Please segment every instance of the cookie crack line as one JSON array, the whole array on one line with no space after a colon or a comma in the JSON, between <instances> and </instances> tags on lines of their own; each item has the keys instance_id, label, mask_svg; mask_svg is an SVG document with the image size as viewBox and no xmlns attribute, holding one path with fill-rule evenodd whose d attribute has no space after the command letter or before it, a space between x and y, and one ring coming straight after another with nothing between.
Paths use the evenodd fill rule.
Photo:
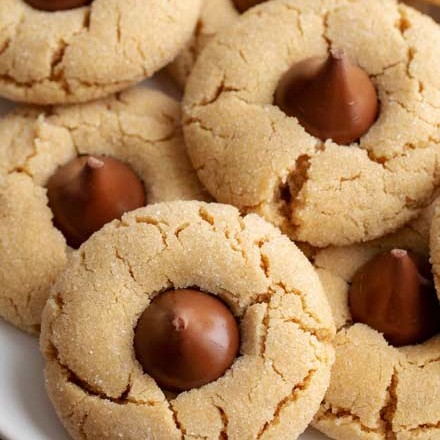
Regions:
<instances>
[{"instance_id":1,"label":"cookie crack line","mask_svg":"<svg viewBox=\"0 0 440 440\"><path fill-rule=\"evenodd\" d=\"M218 411L220 415L220 418L222 422L222 428L219 434L218 440L229 440L228 431L229 420L225 411L222 407L218 405L214 405L214 406Z\"/></svg>"},{"instance_id":2,"label":"cookie crack line","mask_svg":"<svg viewBox=\"0 0 440 440\"><path fill-rule=\"evenodd\" d=\"M186 50L189 55L191 59L187 62L185 62L182 66L184 78L188 78L190 74L191 70L191 66L193 66L199 55L202 49L200 43L201 36L203 32L204 23L202 18L198 18L200 19L197 21L193 36L190 41L188 45Z\"/></svg>"},{"instance_id":3,"label":"cookie crack line","mask_svg":"<svg viewBox=\"0 0 440 440\"><path fill-rule=\"evenodd\" d=\"M40 152L36 144L39 139L38 130L45 124L50 127L63 128L69 137L76 156L80 156L82 154L78 145L75 139L75 133L83 126L87 126L99 132L100 124L91 124L86 121L81 121L77 126L70 126L66 123L54 122L50 119L59 115L56 112L56 107L52 107L44 108L37 118L37 125L35 128L31 143L32 151L19 163L7 170L7 176L16 173L22 173L34 180L34 175L30 167L31 161L39 156ZM112 109L108 107L107 110L109 114L115 115L118 129L118 136L122 142L127 139L135 139L145 144L155 146L163 142L171 141L179 136L179 129L175 119L171 116L166 114L160 114L172 125L165 135L152 139L147 139L142 136L135 133L128 133L124 128L121 122L121 118L126 109ZM112 99L127 107L128 103L121 99L120 93L115 95Z\"/></svg>"},{"instance_id":4,"label":"cookie crack line","mask_svg":"<svg viewBox=\"0 0 440 440\"><path fill-rule=\"evenodd\" d=\"M349 423L355 423L362 432L366 433L370 433L383 434L384 430L379 427L377 428L372 428L362 423L362 422L359 416L353 413L348 409L336 406L329 403L324 400L322 404L321 408L325 407L324 411L321 409L319 413L315 417L314 424L319 426L319 423L322 421L332 420L336 421L345 420L349 421Z\"/></svg>"},{"instance_id":5,"label":"cookie crack line","mask_svg":"<svg viewBox=\"0 0 440 440\"><path fill-rule=\"evenodd\" d=\"M81 437L85 440L89 439L85 431L85 425L89 416L88 412L87 414L86 412L82 417L78 425L78 430Z\"/></svg>"},{"instance_id":6,"label":"cookie crack line","mask_svg":"<svg viewBox=\"0 0 440 440\"><path fill-rule=\"evenodd\" d=\"M113 250L115 258L123 264L126 270L130 280L138 287L141 288L141 284L137 280L134 271L134 269L128 260L122 256L118 248L114 246ZM95 272L94 270L89 268L86 261L87 258L85 250L80 250L80 265L88 272L94 274ZM130 314L127 311L126 306L124 301L120 301L120 298L115 294L112 299L113 299L114 303L120 306L126 318L129 319ZM167 247L165 247L145 261L147 263L165 251ZM175 288L171 280L167 279L167 283L165 289ZM126 288L135 294L137 293L131 288L131 286L124 285ZM96 287L93 283L93 288L96 292ZM59 293L57 297L61 299L61 295ZM59 304L63 307L62 300Z\"/></svg>"},{"instance_id":7,"label":"cookie crack line","mask_svg":"<svg viewBox=\"0 0 440 440\"><path fill-rule=\"evenodd\" d=\"M266 358L266 354L267 340L269 329L269 304L264 302L265 306L265 311L264 316L262 322L264 330L264 333L261 338L260 343L260 353L259 353L265 360ZM275 372L281 376L284 381L284 378L274 369Z\"/></svg>"},{"instance_id":8,"label":"cookie crack line","mask_svg":"<svg viewBox=\"0 0 440 440\"><path fill-rule=\"evenodd\" d=\"M326 43L328 53L332 48L333 44L328 34L329 29L329 25L328 24L331 12L327 11L322 17L322 23L324 31L322 34L322 36Z\"/></svg>"},{"instance_id":9,"label":"cookie crack line","mask_svg":"<svg viewBox=\"0 0 440 440\"><path fill-rule=\"evenodd\" d=\"M63 309L65 304L61 291L53 295L54 302L56 306L56 316L52 317L48 334L48 348L45 353L48 359L56 362L65 371L67 380L72 384L78 387L86 394L120 405L130 403L141 405L146 405L151 406L158 402L148 401L138 401L129 397L129 395L131 388L131 381L132 373L128 374L127 384L125 388L118 397L113 397L108 395L103 391L99 391L78 375L66 364L61 360L58 348L52 339L54 322L64 313ZM85 259L86 257L84 251L80 253L80 264L84 269L89 271L87 268ZM93 269L91 272L94 273Z\"/></svg>"},{"instance_id":10,"label":"cookie crack line","mask_svg":"<svg viewBox=\"0 0 440 440\"><path fill-rule=\"evenodd\" d=\"M405 72L408 78L413 80L417 82L418 86L418 94L422 101L424 101L422 93L425 87L423 83L413 75L411 74L411 70L410 68L413 61L416 49L409 44L405 36L405 33L412 25L405 13L402 5L398 5L398 11L400 18L399 22L396 23L396 27L407 46L407 56L405 66L406 67Z\"/></svg>"},{"instance_id":11,"label":"cookie crack line","mask_svg":"<svg viewBox=\"0 0 440 440\"><path fill-rule=\"evenodd\" d=\"M27 175L33 179L33 176L31 172L27 169L29 165L29 162L34 158L38 156L38 149L35 142L38 138L38 137L35 130L34 137L33 135L31 146L32 144L32 150L24 159L21 164L16 164L13 168L8 170L6 175L10 175L16 173L23 173ZM7 146L10 147L10 144ZM45 116L41 116L39 117L43 117Z\"/></svg>"},{"instance_id":12,"label":"cookie crack line","mask_svg":"<svg viewBox=\"0 0 440 440\"><path fill-rule=\"evenodd\" d=\"M277 292L271 291L268 297L263 297L261 301L257 303L265 306L264 316L262 322L264 333L261 338L259 346L259 354L264 360L269 362L272 369L284 382L288 382L288 381L277 367L273 359L267 356L267 352L266 348L271 318L269 313L275 309L271 304L271 296ZM315 337L319 344L330 345L332 344L330 335L327 330L320 332L313 328L307 326L302 323L301 320L295 317L289 317L282 319L283 324L291 323L295 325L297 329L310 336ZM317 352L317 346L310 341L307 343L313 351L316 359L321 362L328 363L328 359L321 358ZM285 294L290 294L290 292L285 292Z\"/></svg>"},{"instance_id":13,"label":"cookie crack line","mask_svg":"<svg viewBox=\"0 0 440 440\"><path fill-rule=\"evenodd\" d=\"M13 298L5 296L4 299L9 302L9 303L13 309L16 317L20 322L23 327L24 324L23 318L16 303L13 299Z\"/></svg>"},{"instance_id":14,"label":"cookie crack line","mask_svg":"<svg viewBox=\"0 0 440 440\"><path fill-rule=\"evenodd\" d=\"M286 407L291 403L296 401L304 391L306 391L314 376L317 372L317 370L313 369L308 372L308 374L300 384L296 384L292 389L291 393L279 402L273 414L272 418L265 423L258 433L256 439L260 439L271 426L276 425L280 418L285 407Z\"/></svg>"},{"instance_id":15,"label":"cookie crack line","mask_svg":"<svg viewBox=\"0 0 440 440\"><path fill-rule=\"evenodd\" d=\"M221 79L217 85L212 95L212 96L204 98L198 105L198 107L206 107L206 106L214 104L224 93L233 92L237 92L241 91L240 89L229 86L226 85L226 76L224 72L223 75Z\"/></svg>"},{"instance_id":16,"label":"cookie crack line","mask_svg":"<svg viewBox=\"0 0 440 440\"><path fill-rule=\"evenodd\" d=\"M406 431L412 433L429 431L436 430L440 430L440 421L439 421L435 423L428 423L419 425L415 427L406 429Z\"/></svg>"},{"instance_id":17,"label":"cookie crack line","mask_svg":"<svg viewBox=\"0 0 440 440\"><path fill-rule=\"evenodd\" d=\"M318 326L322 326L322 321L308 308L304 296L301 292L293 288L289 288L281 281L274 283L274 284L283 291L284 294L289 295L293 295L299 299L301 304L301 308L304 314L312 321ZM328 343L332 340L330 336L327 332L327 328L323 333L316 329L310 328L303 324L300 325L296 322L297 318L295 317L286 317L284 322L295 322L304 332L312 335L316 337L320 342Z\"/></svg>"},{"instance_id":18,"label":"cookie crack line","mask_svg":"<svg viewBox=\"0 0 440 440\"><path fill-rule=\"evenodd\" d=\"M125 137L129 139L135 139L148 144L154 146L161 143L169 141L178 137L180 133L179 131L180 129L179 125L176 119L171 116L161 112L161 116L167 120L171 126L169 132L161 136L159 136L153 139L149 139L145 137L138 133L130 133L125 130L123 125L121 121L124 111L119 109L113 110L108 110L116 116L116 120L120 135L122 139ZM121 94L122 93L114 94L116 101L124 105L128 105L120 98Z\"/></svg>"},{"instance_id":19,"label":"cookie crack line","mask_svg":"<svg viewBox=\"0 0 440 440\"><path fill-rule=\"evenodd\" d=\"M419 113L412 109L406 106L405 103L399 100L398 97L389 97L389 102L397 104L403 110L410 114L415 118L428 125L432 128L437 128L440 126L440 122L436 124L422 117ZM401 153L395 153L390 157L384 159L380 158L376 160L383 164L383 160L388 161L400 156L405 152L405 150ZM435 139L431 138L430 141L436 144L440 143L440 139ZM419 101L426 105L433 107L423 98ZM383 88L383 92L388 96L390 96L390 92L384 89ZM412 145L408 141L406 145ZM373 161L375 159L370 157ZM423 148L421 147L414 147L417 148Z\"/></svg>"},{"instance_id":20,"label":"cookie crack line","mask_svg":"<svg viewBox=\"0 0 440 440\"><path fill-rule=\"evenodd\" d=\"M217 228L215 224L215 219L204 206L200 206L198 213L200 219L211 228L213 232L217 234L221 234L233 252L240 254L240 255L246 263L249 263L249 258L246 251L245 247L240 238L239 234L243 232L246 228L242 216L238 217L239 231L235 235L231 236L230 231Z\"/></svg>"},{"instance_id":21,"label":"cookie crack line","mask_svg":"<svg viewBox=\"0 0 440 440\"><path fill-rule=\"evenodd\" d=\"M393 422L397 409L397 401L398 373L395 367L387 390L387 397L385 405L381 410L380 413L381 420L383 421L386 433L386 440L396 440L396 434L393 428Z\"/></svg>"},{"instance_id":22,"label":"cookie crack line","mask_svg":"<svg viewBox=\"0 0 440 440\"><path fill-rule=\"evenodd\" d=\"M286 4L284 5L288 11L291 11L296 12L297 16L296 25L299 32L302 38L306 37L305 36L304 27L303 29L302 20L304 13L302 9L297 7L293 5Z\"/></svg>"},{"instance_id":23,"label":"cookie crack line","mask_svg":"<svg viewBox=\"0 0 440 440\"><path fill-rule=\"evenodd\" d=\"M69 90L68 94L62 84L58 84L64 91L67 97L72 94L72 89L78 86L78 85L85 89L93 89L99 87L111 87L118 88L130 85L133 81L123 80L118 80L98 82L87 81L76 77L74 79L73 77L69 79L75 87L69 85L68 89ZM23 90L25 94L28 94L31 89L41 85L50 81L50 77L46 77L42 79L29 81L19 81L9 74L0 74L0 82L3 82L7 84L11 84L16 86L20 86Z\"/></svg>"},{"instance_id":24,"label":"cookie crack line","mask_svg":"<svg viewBox=\"0 0 440 440\"><path fill-rule=\"evenodd\" d=\"M13 35L13 37L9 37L11 41L17 37L18 30L24 22L26 18L26 15L23 11L20 15L20 17L16 22L14 26ZM2 31L5 29L1 29ZM1 52L0 54L1 56ZM9 44L8 45L9 47Z\"/></svg>"},{"instance_id":25,"label":"cookie crack line","mask_svg":"<svg viewBox=\"0 0 440 440\"><path fill-rule=\"evenodd\" d=\"M176 428L181 434L181 440L185 440L187 433L185 428L178 418L178 412L174 407L172 403L167 398L168 406L168 407L170 411Z\"/></svg>"},{"instance_id":26,"label":"cookie crack line","mask_svg":"<svg viewBox=\"0 0 440 440\"><path fill-rule=\"evenodd\" d=\"M16 173L21 173L25 174L34 180L34 175L29 169L29 165L33 158L38 157L39 153L36 142L39 138L36 132L37 132L38 126L35 131L34 135L32 139L32 151L24 158L20 164L17 164L12 168L7 171L7 176ZM53 109L49 108L40 115L38 119L38 123L46 123L47 118L53 116ZM73 137L71 131L68 127L62 126L60 127L67 130L71 139L73 148L74 148L76 155L80 154L76 145L75 145Z\"/></svg>"},{"instance_id":27,"label":"cookie crack line","mask_svg":"<svg viewBox=\"0 0 440 440\"><path fill-rule=\"evenodd\" d=\"M87 260L86 252L84 250L80 250L79 252L80 262L81 267L83 267L85 271L94 274L95 272L95 271L89 267L86 260Z\"/></svg>"},{"instance_id":28,"label":"cookie crack line","mask_svg":"<svg viewBox=\"0 0 440 440\"><path fill-rule=\"evenodd\" d=\"M64 91L67 96L72 93L70 84L65 78L65 72L63 66L65 56L67 48L69 47L69 43L64 39L66 38L61 38L58 42L58 46L53 50L52 54L52 58L50 67L50 71L47 77L50 81L59 82ZM84 15L82 23L82 27L73 31L69 37L69 39L74 39L78 35L86 30L88 30L88 26L90 22L90 17L91 11L88 7L88 9L84 11Z\"/></svg>"},{"instance_id":29,"label":"cookie crack line","mask_svg":"<svg viewBox=\"0 0 440 440\"><path fill-rule=\"evenodd\" d=\"M414 366L420 369L423 369L432 364L440 362L440 356L433 358L425 361L421 363L407 359L406 358L406 363L409 365Z\"/></svg>"},{"instance_id":30,"label":"cookie crack line","mask_svg":"<svg viewBox=\"0 0 440 440\"><path fill-rule=\"evenodd\" d=\"M164 251L168 246L168 238L167 231L164 229L170 225L157 220L152 217L146 216L136 216L135 219L136 223L140 224L144 223L149 225L155 227L159 233L161 237L163 246L164 246ZM131 226L129 224L125 224L123 218L121 224L121 225L127 227Z\"/></svg>"},{"instance_id":31,"label":"cookie crack line","mask_svg":"<svg viewBox=\"0 0 440 440\"><path fill-rule=\"evenodd\" d=\"M314 314L308 308L303 294L295 289L289 289L281 280L277 282L273 280L270 274L270 262L268 257L263 250L264 245L271 242L272 237L266 236L252 243L258 250L260 261L260 267L268 283L267 291L267 295L258 295L253 299L254 303L263 303L268 306L268 310L271 309L270 301L273 295L276 294L277 288L281 290L286 294L292 294L299 298L301 305L302 312L312 321L318 326L322 324L321 320ZM212 228L215 233L223 233L225 239L229 242L235 239L240 246L238 250L234 243L230 243L232 250L240 253L247 262L248 260L247 254L241 241L238 234L245 231L246 227L241 216L240 219L240 231L236 235L232 237L225 231L220 231L215 226L215 219L203 206L199 210L199 217ZM303 324L299 318L293 316L285 319L285 322L291 322L296 324L301 331L317 338L320 343L328 343L330 340L329 334L325 331L321 331Z\"/></svg>"},{"instance_id":32,"label":"cookie crack line","mask_svg":"<svg viewBox=\"0 0 440 440\"><path fill-rule=\"evenodd\" d=\"M15 85L28 86L32 87L34 85L43 83L47 81L57 82L68 96L71 92L70 86L64 77L64 69L59 69L63 63L66 50L69 44L66 40L66 37L71 40L84 31L88 31L90 23L91 7L90 7L83 11L83 19L79 28L74 30L67 36L60 38L56 47L52 49L50 66L48 74L43 78L37 80L20 82L10 73L13 68L9 69L9 73L0 75L0 80L4 80ZM15 26L14 31L14 38L16 38L19 28L22 26L26 19L26 14L23 12ZM5 50L0 50L0 56L8 48L2 48Z\"/></svg>"},{"instance_id":33,"label":"cookie crack line","mask_svg":"<svg viewBox=\"0 0 440 440\"><path fill-rule=\"evenodd\" d=\"M133 404L139 406L145 406L152 407L161 404L161 401L149 400L139 400L130 396L131 388L132 388L131 379L119 397L111 397L104 393L94 389L85 381L77 375L66 365L61 362L57 355L53 354L51 361L57 363L64 371L66 381L80 390L89 397L93 397L113 403L117 405L122 405ZM57 352L56 348L51 341L52 351Z\"/></svg>"},{"instance_id":34,"label":"cookie crack line","mask_svg":"<svg viewBox=\"0 0 440 440\"><path fill-rule=\"evenodd\" d=\"M101 391L97 390L79 376L66 364L61 360L57 346L52 340L53 330L53 326L56 320L64 313L63 310L65 304L61 293L57 293L54 297L54 301L56 306L57 312L56 316L51 321L49 330L48 343L49 347L46 351L46 355L51 361L55 361L65 371L67 380L74 385L81 389L85 393L91 396L94 396L118 404L134 403L137 404L145 404L149 405L153 402L139 402L129 398L129 393L131 389L131 373L128 378L127 385L118 397L112 397Z\"/></svg>"},{"instance_id":35,"label":"cookie crack line","mask_svg":"<svg viewBox=\"0 0 440 440\"><path fill-rule=\"evenodd\" d=\"M8 38L8 40L7 38L1 47L0 45L0 56L6 51L7 51L10 46L12 40L10 39L12 38Z\"/></svg>"},{"instance_id":36,"label":"cookie crack line","mask_svg":"<svg viewBox=\"0 0 440 440\"><path fill-rule=\"evenodd\" d=\"M139 284L136 279L133 268L129 261L122 256L119 251L117 247L115 247L114 250L115 258L120 261L121 261L124 266L125 266L130 277L133 281L135 283L139 285Z\"/></svg>"},{"instance_id":37,"label":"cookie crack line","mask_svg":"<svg viewBox=\"0 0 440 440\"><path fill-rule=\"evenodd\" d=\"M299 298L300 300L303 313L319 326L321 323L320 319L310 311L301 292L289 288L281 281L275 282L270 275L270 264L269 259L262 249L264 245L271 242L272 237L263 237L252 244L257 248L260 259L260 267L262 272L268 283L267 291L268 295L258 295L254 299L254 303L266 303L270 308L270 302L271 298L276 292L277 287L287 294L292 294ZM244 231L246 228L241 216L240 231L233 238L225 231L219 231L215 226L215 220L203 206L199 210L199 216L204 222L210 225L215 233L223 233L224 237L230 244L233 251L238 252L242 255L245 261L249 261L247 254L241 241L238 234ZM303 325L299 325L300 319L297 323L301 330L316 337L321 342L328 342L328 335L323 335L315 329ZM231 240L236 240L240 246L238 249ZM291 318L295 321L295 316Z\"/></svg>"},{"instance_id":38,"label":"cookie crack line","mask_svg":"<svg viewBox=\"0 0 440 440\"><path fill-rule=\"evenodd\" d=\"M261 338L260 349L261 350L260 354L265 361L269 363L271 368L274 372L284 383L288 382L282 373L277 367L274 362L271 358L267 356L267 339L269 331L270 323L270 314L269 316L270 308L268 304L265 311L265 315L262 322L264 329L264 333Z\"/></svg>"},{"instance_id":39,"label":"cookie crack line","mask_svg":"<svg viewBox=\"0 0 440 440\"><path fill-rule=\"evenodd\" d=\"M315 419L315 425L320 423L321 421L330 419L335 420L350 419L350 423L356 423L361 430L366 433L375 433L379 435L385 440L396 440L400 432L414 433L440 429L440 421L431 423L421 424L415 427L409 427L400 425L398 430L393 425L393 421L397 408L397 402L398 372L395 368L389 385L387 389L387 397L385 405L380 411L380 420L382 424L376 428L372 428L362 423L360 417L353 413L348 409L338 407L324 401L323 406L327 407L325 411L318 414Z\"/></svg>"}]
</instances>

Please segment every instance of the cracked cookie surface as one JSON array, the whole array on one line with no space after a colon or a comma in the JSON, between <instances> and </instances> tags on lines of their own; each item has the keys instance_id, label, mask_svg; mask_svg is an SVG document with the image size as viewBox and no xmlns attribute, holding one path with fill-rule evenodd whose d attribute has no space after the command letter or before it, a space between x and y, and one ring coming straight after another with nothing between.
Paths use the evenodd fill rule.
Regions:
<instances>
[{"instance_id":1,"label":"cracked cookie surface","mask_svg":"<svg viewBox=\"0 0 440 440\"><path fill-rule=\"evenodd\" d=\"M434 279L436 284L437 292L440 292L440 203L438 203L434 211L432 221L430 232L431 259L432 267L433 267ZM440 293L439 296L440 299Z\"/></svg>"},{"instance_id":2,"label":"cracked cookie surface","mask_svg":"<svg viewBox=\"0 0 440 440\"><path fill-rule=\"evenodd\" d=\"M392 235L367 243L319 251L314 257L314 263L330 303L338 331L335 341L336 357L329 388L320 410L315 417L314 426L334 439L373 440L428 440L440 438L440 383L438 379L440 372L440 334L422 344L396 348L389 345L381 334L367 325L352 323L348 302L348 293L350 282L357 270L378 253L397 248L409 249L426 256L430 254L429 240L432 217L438 202L423 211L419 218Z\"/></svg>"},{"instance_id":3,"label":"cracked cookie surface","mask_svg":"<svg viewBox=\"0 0 440 440\"><path fill-rule=\"evenodd\" d=\"M234 5L233 0L204 0L201 9L201 13L192 38L188 45L168 68L169 72L176 81L180 87L184 87L194 65L199 55L204 48L220 30L229 25L240 15Z\"/></svg>"},{"instance_id":4,"label":"cracked cookie surface","mask_svg":"<svg viewBox=\"0 0 440 440\"><path fill-rule=\"evenodd\" d=\"M107 225L71 256L67 267L54 286L43 315L41 347L46 359L46 383L49 394L63 423L75 439L138 439L142 438L173 439L294 439L305 429L318 408L327 387L334 354L332 344L334 325L319 279L308 260L288 238L256 214L241 216L235 207L197 202L173 202L150 206L125 215L122 220ZM134 331L138 319L153 298L162 291L193 286L222 298L240 322L241 340L240 353L229 370L218 380L196 389L176 395L163 392L152 378L143 372L135 357L133 345Z\"/></svg>"},{"instance_id":5,"label":"cracked cookie surface","mask_svg":"<svg viewBox=\"0 0 440 440\"><path fill-rule=\"evenodd\" d=\"M440 66L440 29L433 20L404 5L391 0L323 0L312 2L305 0L275 0L253 8L238 18L235 24L216 36L199 58L188 82L184 102L184 131L189 154L201 180L218 201L230 203L247 212L257 212L279 227L292 238L320 247L331 244L344 245L375 238L396 230L419 213L429 202L435 186L439 182L438 161L440 150L440 79L437 73ZM297 61L314 56L325 56L330 48L344 49L351 60L361 66L371 77L378 91L381 108L378 120L356 145L344 146L328 141L324 143L306 132L295 118L287 116L271 102L281 76Z\"/></svg>"},{"instance_id":6,"label":"cracked cookie surface","mask_svg":"<svg viewBox=\"0 0 440 440\"><path fill-rule=\"evenodd\" d=\"M69 108L55 107L51 109L25 108L19 109L0 121L0 316L17 326L32 333L38 332L42 309L49 293L49 288L60 270L64 267L69 249L63 236L52 224L52 212L49 208L45 185L57 168L80 154L109 155L130 165L145 184L148 203L180 199L207 199L185 153L180 125L180 108L179 103L159 92L143 88L130 90L111 98L93 103L73 106Z\"/></svg>"},{"instance_id":7,"label":"cracked cookie surface","mask_svg":"<svg viewBox=\"0 0 440 440\"><path fill-rule=\"evenodd\" d=\"M199 14L201 0L94 0L90 6L59 12L44 12L34 9L23 0L1 0L0 5L0 95L13 100L39 104L58 104L84 102L103 97L123 89L148 77L172 60L190 39Z\"/></svg>"}]
</instances>

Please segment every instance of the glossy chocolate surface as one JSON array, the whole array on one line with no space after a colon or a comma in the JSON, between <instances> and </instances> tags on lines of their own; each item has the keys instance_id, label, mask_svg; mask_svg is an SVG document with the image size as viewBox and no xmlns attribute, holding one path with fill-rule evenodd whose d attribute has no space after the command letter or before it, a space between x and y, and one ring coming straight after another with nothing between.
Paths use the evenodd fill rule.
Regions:
<instances>
[{"instance_id":1,"label":"glossy chocolate surface","mask_svg":"<svg viewBox=\"0 0 440 440\"><path fill-rule=\"evenodd\" d=\"M113 220L118 219L126 212L145 206L146 202L145 189L139 178L129 166L114 158L106 157L81 156L59 168L50 179L47 185L49 204L54 216L54 224L64 235L68 244L72 247L77 248L95 232L102 228L105 224Z\"/></svg>"},{"instance_id":2,"label":"glossy chocolate surface","mask_svg":"<svg viewBox=\"0 0 440 440\"><path fill-rule=\"evenodd\" d=\"M425 258L401 249L396 249L378 255L358 270L353 279L349 295L349 304L353 321L366 324L382 333L389 343L395 346L401 346L421 343L440 332L440 308L430 269L429 262Z\"/></svg>"},{"instance_id":3,"label":"glossy chocolate surface","mask_svg":"<svg viewBox=\"0 0 440 440\"><path fill-rule=\"evenodd\" d=\"M203 386L221 377L232 364L238 352L240 339L238 325L233 315L226 305L214 296L192 289L180 289L165 292L156 297L140 317L135 332L134 345L137 358L146 373L153 377L163 389L179 392Z\"/></svg>"},{"instance_id":4,"label":"glossy chocolate surface","mask_svg":"<svg viewBox=\"0 0 440 440\"><path fill-rule=\"evenodd\" d=\"M50 11L50 12L67 10L89 5L94 0L25 0L28 4L37 9L44 11Z\"/></svg>"},{"instance_id":5,"label":"glossy chocolate surface","mask_svg":"<svg viewBox=\"0 0 440 440\"><path fill-rule=\"evenodd\" d=\"M307 132L323 141L330 139L339 144L349 144L356 141L370 129L377 117L379 105L376 90L368 75L360 68L350 63L344 51L340 50L332 50L326 59L318 58L309 58L293 66L282 78L275 93L274 103L289 116L296 117Z\"/></svg>"}]
</instances>

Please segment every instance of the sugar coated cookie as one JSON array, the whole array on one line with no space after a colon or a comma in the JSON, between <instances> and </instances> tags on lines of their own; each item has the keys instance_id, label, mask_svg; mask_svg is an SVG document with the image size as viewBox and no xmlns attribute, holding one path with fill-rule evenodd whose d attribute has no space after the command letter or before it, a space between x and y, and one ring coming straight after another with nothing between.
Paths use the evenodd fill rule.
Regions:
<instances>
[{"instance_id":1,"label":"sugar coated cookie","mask_svg":"<svg viewBox=\"0 0 440 440\"><path fill-rule=\"evenodd\" d=\"M438 182L440 103L440 28L432 19L394 0L324 0L316 2L305 0L274 0L251 8L230 27L216 36L200 56L187 85L184 102L184 131L190 157L202 182L217 200L235 205L245 212L257 212L296 240L307 242L315 246L342 245L373 239L396 230L415 217L429 202Z\"/></svg>"},{"instance_id":2,"label":"sugar coated cookie","mask_svg":"<svg viewBox=\"0 0 440 440\"><path fill-rule=\"evenodd\" d=\"M321 250L314 257L315 264L332 308L338 331L335 341L336 361L333 367L330 386L320 409L315 418L314 425L332 438L342 440L350 439L375 440L423 440L439 438L440 432L439 423L440 417L440 383L438 379L440 372L440 306L431 271L429 233L434 207L431 207L416 221L392 235L364 244ZM435 268L435 247L431 244L431 254Z\"/></svg>"},{"instance_id":3,"label":"sugar coated cookie","mask_svg":"<svg viewBox=\"0 0 440 440\"><path fill-rule=\"evenodd\" d=\"M83 102L104 97L145 79L170 62L187 43L191 37L198 17L201 0L22 0L0 0L0 95L13 100L39 104L59 104Z\"/></svg>"},{"instance_id":4,"label":"sugar coated cookie","mask_svg":"<svg viewBox=\"0 0 440 440\"><path fill-rule=\"evenodd\" d=\"M171 75L183 89L194 65L201 52L217 33L227 26L231 25L239 15L257 4L263 3L268 0L205 0L202 6L201 13L193 37L188 45L179 55L173 63L169 66L168 70Z\"/></svg>"},{"instance_id":5,"label":"sugar coated cookie","mask_svg":"<svg viewBox=\"0 0 440 440\"><path fill-rule=\"evenodd\" d=\"M333 321L319 279L309 261L287 237L257 215L242 216L232 206L195 202L174 202L155 205L134 211L107 225L71 255L67 267L54 286L43 315L41 345L46 361L45 369L47 390L60 418L73 438L115 439L137 440L143 438L170 439L295 439L305 429L318 408L328 384L333 355Z\"/></svg>"},{"instance_id":6,"label":"sugar coated cookie","mask_svg":"<svg viewBox=\"0 0 440 440\"><path fill-rule=\"evenodd\" d=\"M204 0L198 22L193 36L190 42L179 55L173 63L169 66L168 71L178 84L183 88L192 69L199 55L203 49L221 29L233 23L239 14L233 0Z\"/></svg>"},{"instance_id":7,"label":"sugar coated cookie","mask_svg":"<svg viewBox=\"0 0 440 440\"><path fill-rule=\"evenodd\" d=\"M48 109L29 108L19 109L0 122L0 316L17 326L32 333L38 332L41 312L48 295L49 288L64 265L71 247L77 247L105 223L119 217L125 212L147 204L178 199L204 199L203 191L185 153L180 126L180 107L177 102L156 91L145 89L132 89L114 97L94 103Z\"/></svg>"}]
</instances>

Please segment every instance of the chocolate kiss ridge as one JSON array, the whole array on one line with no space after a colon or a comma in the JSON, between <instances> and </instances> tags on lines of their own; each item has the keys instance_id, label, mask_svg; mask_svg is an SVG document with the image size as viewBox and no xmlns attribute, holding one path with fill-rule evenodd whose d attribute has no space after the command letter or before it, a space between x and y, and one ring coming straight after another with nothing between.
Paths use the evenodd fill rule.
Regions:
<instances>
[{"instance_id":1,"label":"chocolate kiss ridge","mask_svg":"<svg viewBox=\"0 0 440 440\"><path fill-rule=\"evenodd\" d=\"M37 9L44 11L50 11L48 12L67 10L77 8L88 5L94 0L25 0L28 4Z\"/></svg>"},{"instance_id":2,"label":"chocolate kiss ridge","mask_svg":"<svg viewBox=\"0 0 440 440\"><path fill-rule=\"evenodd\" d=\"M440 332L440 307L428 262L419 256L400 249L395 250L378 255L361 268L354 276L349 294L349 305L354 322L364 323L382 333L389 343L396 347L421 343Z\"/></svg>"},{"instance_id":3,"label":"chocolate kiss ridge","mask_svg":"<svg viewBox=\"0 0 440 440\"><path fill-rule=\"evenodd\" d=\"M156 297L145 310L138 322L135 332L134 344L136 356L144 371L156 380L163 389L179 392L197 388L216 380L231 366L238 352L240 335L237 322L227 306L214 296L192 289L180 289L163 293Z\"/></svg>"},{"instance_id":4,"label":"chocolate kiss ridge","mask_svg":"<svg viewBox=\"0 0 440 440\"><path fill-rule=\"evenodd\" d=\"M49 204L54 216L54 224L64 235L68 244L72 247L77 248L95 232L102 228L105 224L115 219L120 219L124 213L146 205L145 190L143 184L131 168L118 160L108 157L81 156L59 168L49 180L47 185Z\"/></svg>"},{"instance_id":5,"label":"chocolate kiss ridge","mask_svg":"<svg viewBox=\"0 0 440 440\"><path fill-rule=\"evenodd\" d=\"M264 3L267 0L233 0L236 8L240 13L242 13L254 6L258 4Z\"/></svg>"},{"instance_id":6,"label":"chocolate kiss ridge","mask_svg":"<svg viewBox=\"0 0 440 440\"><path fill-rule=\"evenodd\" d=\"M275 103L289 116L296 117L307 132L317 137L323 141L330 139L339 144L347 145L357 140L366 133L376 120L379 106L376 90L368 75L360 68L350 63L343 50L331 50L327 60L315 57L307 59L293 66L282 78L275 93Z\"/></svg>"}]
</instances>

